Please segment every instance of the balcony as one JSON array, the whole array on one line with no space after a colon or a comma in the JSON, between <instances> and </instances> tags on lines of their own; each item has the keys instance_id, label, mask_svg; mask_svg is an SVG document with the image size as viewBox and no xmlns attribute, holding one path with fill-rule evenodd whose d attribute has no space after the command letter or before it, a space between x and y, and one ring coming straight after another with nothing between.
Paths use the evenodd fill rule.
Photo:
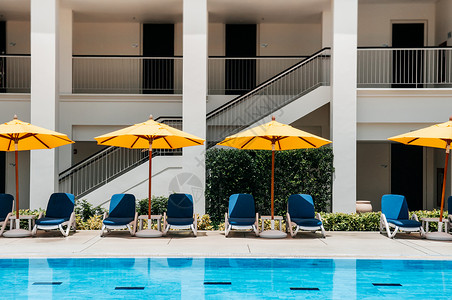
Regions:
<instances>
[{"instance_id":1,"label":"balcony","mask_svg":"<svg viewBox=\"0 0 452 300\"><path fill-rule=\"evenodd\" d=\"M104 56L73 56L73 94L182 94L183 57ZM374 89L389 88L452 88L452 48L448 47L440 48L436 47L414 48L372 48L358 48L357 87ZM208 95L239 95L244 93L294 65L304 60L304 56L292 57L244 57L240 58L208 57ZM0 55L0 93L30 93L30 55Z\"/></svg>"}]
</instances>

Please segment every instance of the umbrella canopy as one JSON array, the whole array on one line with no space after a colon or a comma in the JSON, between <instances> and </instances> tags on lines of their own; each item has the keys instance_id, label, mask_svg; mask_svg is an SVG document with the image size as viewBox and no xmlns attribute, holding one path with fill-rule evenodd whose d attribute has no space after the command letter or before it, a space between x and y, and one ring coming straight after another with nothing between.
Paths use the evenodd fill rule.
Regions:
<instances>
[{"instance_id":1,"label":"umbrella canopy","mask_svg":"<svg viewBox=\"0 0 452 300\"><path fill-rule=\"evenodd\" d=\"M161 123L154 121L152 115L151 115L148 121L136 124L101 136L95 137L99 145L105 145L122 147L132 149L149 149L149 202L148 212L149 220L151 217L151 188L152 166L152 148L163 149L174 149L191 146L203 145L204 139L195 136Z\"/></svg>"},{"instance_id":2,"label":"umbrella canopy","mask_svg":"<svg viewBox=\"0 0 452 300\"><path fill-rule=\"evenodd\" d=\"M272 117L272 121L267 123L244 131L237 134L226 137L219 145L232 147L240 149L259 150L272 150L272 161L271 194L271 213L272 221L274 218L274 160L275 151L310 148L317 148L330 143L331 141L295 128L289 125L283 124L275 121L275 117Z\"/></svg>"},{"instance_id":3,"label":"umbrella canopy","mask_svg":"<svg viewBox=\"0 0 452 300\"><path fill-rule=\"evenodd\" d=\"M136 124L101 136L95 137L99 145L115 146L133 149L148 149L152 144L152 148L163 149L174 149L191 146L202 145L205 140L172 127L165 124L159 123L153 120L151 115L149 120L145 122Z\"/></svg>"},{"instance_id":4,"label":"umbrella canopy","mask_svg":"<svg viewBox=\"0 0 452 300\"><path fill-rule=\"evenodd\" d=\"M328 140L298 129L288 125L277 122L273 116L272 121L268 123L246 130L237 134L226 137L219 145L232 147L240 149L265 150L286 150L310 148L317 148L332 142Z\"/></svg>"},{"instance_id":5,"label":"umbrella canopy","mask_svg":"<svg viewBox=\"0 0 452 300\"><path fill-rule=\"evenodd\" d=\"M431 147L445 149L446 151L446 155L445 168L443 180L442 193L440 215L440 222L442 222L442 219L444 207L444 199L448 165L450 145L452 141L452 117L446 122L434 125L407 133L388 138L388 140L394 141L409 145L413 145Z\"/></svg>"},{"instance_id":6,"label":"umbrella canopy","mask_svg":"<svg viewBox=\"0 0 452 300\"><path fill-rule=\"evenodd\" d=\"M15 161L16 183L16 220L19 220L19 196L18 185L19 187L18 178L18 155L17 151L41 149L49 149L73 143L75 143L67 137L67 135L50 130L42 128L20 120L15 115L13 120L9 122L0 125L0 151L15 151Z\"/></svg>"},{"instance_id":7,"label":"umbrella canopy","mask_svg":"<svg viewBox=\"0 0 452 300\"><path fill-rule=\"evenodd\" d=\"M35 126L17 119L15 115L13 120L9 122L0 125L0 151L17 151L43 149L49 149L72 143L75 143L67 137L67 135L50 130ZM15 146L17 143L17 150Z\"/></svg>"}]
</instances>

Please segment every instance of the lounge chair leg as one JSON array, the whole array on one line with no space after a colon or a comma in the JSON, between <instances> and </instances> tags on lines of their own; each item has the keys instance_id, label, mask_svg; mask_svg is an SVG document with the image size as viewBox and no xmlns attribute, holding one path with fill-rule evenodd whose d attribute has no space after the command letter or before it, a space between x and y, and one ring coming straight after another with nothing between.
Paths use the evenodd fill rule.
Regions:
<instances>
[{"instance_id":1,"label":"lounge chair leg","mask_svg":"<svg viewBox=\"0 0 452 300\"><path fill-rule=\"evenodd\" d=\"M400 227L396 226L392 234L390 234L389 230L388 232L388 235L391 239L394 238L399 229L399 228ZM388 225L388 231L389 229L389 227Z\"/></svg>"},{"instance_id":2,"label":"lounge chair leg","mask_svg":"<svg viewBox=\"0 0 452 300\"><path fill-rule=\"evenodd\" d=\"M67 235L63 228L61 224L57 226L59 227L58 228L62 234L62 235L66 237Z\"/></svg>"},{"instance_id":3,"label":"lounge chair leg","mask_svg":"<svg viewBox=\"0 0 452 300\"><path fill-rule=\"evenodd\" d=\"M33 229L32 232L32 236L35 236L37 232L37 225L35 224Z\"/></svg>"},{"instance_id":4,"label":"lounge chair leg","mask_svg":"<svg viewBox=\"0 0 452 300\"><path fill-rule=\"evenodd\" d=\"M231 225L227 224L225 224L225 237L228 237L231 227Z\"/></svg>"},{"instance_id":5,"label":"lounge chair leg","mask_svg":"<svg viewBox=\"0 0 452 300\"><path fill-rule=\"evenodd\" d=\"M170 228L170 224L167 224L165 228L164 226L163 236L165 236L169 230Z\"/></svg>"},{"instance_id":6,"label":"lounge chair leg","mask_svg":"<svg viewBox=\"0 0 452 300\"><path fill-rule=\"evenodd\" d=\"M192 223L191 228L195 237L197 237L197 229L195 225L193 224Z\"/></svg>"},{"instance_id":7,"label":"lounge chair leg","mask_svg":"<svg viewBox=\"0 0 452 300\"><path fill-rule=\"evenodd\" d=\"M425 238L425 231L422 226L421 228L420 226L420 234L422 238Z\"/></svg>"},{"instance_id":8,"label":"lounge chair leg","mask_svg":"<svg viewBox=\"0 0 452 300\"><path fill-rule=\"evenodd\" d=\"M100 237L104 237L104 231L106 228L104 224L101 229L101 232Z\"/></svg>"},{"instance_id":9,"label":"lounge chair leg","mask_svg":"<svg viewBox=\"0 0 452 300\"><path fill-rule=\"evenodd\" d=\"M322 237L325 238L326 238L326 235L325 230L323 225L321 225L321 229Z\"/></svg>"},{"instance_id":10,"label":"lounge chair leg","mask_svg":"<svg viewBox=\"0 0 452 300\"><path fill-rule=\"evenodd\" d=\"M253 229L256 236L258 237L259 236L259 232L257 227L255 226L257 225L253 225Z\"/></svg>"}]
</instances>

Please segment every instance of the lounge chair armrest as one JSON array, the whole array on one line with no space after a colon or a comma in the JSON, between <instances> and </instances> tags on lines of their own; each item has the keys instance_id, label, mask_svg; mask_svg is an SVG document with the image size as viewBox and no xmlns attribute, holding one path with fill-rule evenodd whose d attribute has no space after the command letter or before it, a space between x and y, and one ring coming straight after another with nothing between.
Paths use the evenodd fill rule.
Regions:
<instances>
[{"instance_id":1,"label":"lounge chair armrest","mask_svg":"<svg viewBox=\"0 0 452 300\"><path fill-rule=\"evenodd\" d=\"M412 219L419 222L419 220L416 214L413 213L412 217L410 218Z\"/></svg>"},{"instance_id":2,"label":"lounge chair armrest","mask_svg":"<svg viewBox=\"0 0 452 300\"><path fill-rule=\"evenodd\" d=\"M320 213L316 213L316 218L321 221L323 221L321 217Z\"/></svg>"},{"instance_id":3,"label":"lounge chair armrest","mask_svg":"<svg viewBox=\"0 0 452 300\"><path fill-rule=\"evenodd\" d=\"M226 211L225 216L225 221L224 222L226 227L228 223L228 214Z\"/></svg>"},{"instance_id":4,"label":"lounge chair armrest","mask_svg":"<svg viewBox=\"0 0 452 300\"><path fill-rule=\"evenodd\" d=\"M103 220L105 220L107 218L108 214L107 212L104 212L103 216Z\"/></svg>"},{"instance_id":5,"label":"lounge chair armrest","mask_svg":"<svg viewBox=\"0 0 452 300\"><path fill-rule=\"evenodd\" d=\"M138 217L138 212L135 212L135 215L133 223L133 235L135 235L136 231L137 233Z\"/></svg>"},{"instance_id":6,"label":"lounge chair armrest","mask_svg":"<svg viewBox=\"0 0 452 300\"><path fill-rule=\"evenodd\" d=\"M41 219L43 216L44 212L42 210L39 214L37 219Z\"/></svg>"},{"instance_id":7,"label":"lounge chair armrest","mask_svg":"<svg viewBox=\"0 0 452 300\"><path fill-rule=\"evenodd\" d=\"M259 219L259 215L260 214L256 213L256 217L255 222L256 228L258 225Z\"/></svg>"}]
</instances>

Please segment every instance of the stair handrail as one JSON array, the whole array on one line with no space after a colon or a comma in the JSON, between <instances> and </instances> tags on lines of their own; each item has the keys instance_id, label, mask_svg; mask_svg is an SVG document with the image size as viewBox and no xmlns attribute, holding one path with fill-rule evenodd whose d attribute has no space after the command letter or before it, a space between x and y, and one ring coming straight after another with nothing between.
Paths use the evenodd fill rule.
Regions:
<instances>
[{"instance_id":1,"label":"stair handrail","mask_svg":"<svg viewBox=\"0 0 452 300\"><path fill-rule=\"evenodd\" d=\"M206 116L208 119L214 116L229 107L241 101L250 95L266 87L275 81L281 78L297 69L301 66L308 63L314 59L326 50L330 50L330 47L324 47L310 56L303 60L297 63L285 70L279 73L265 81L246 93L238 96L229 101L208 113Z\"/></svg>"}]
</instances>

